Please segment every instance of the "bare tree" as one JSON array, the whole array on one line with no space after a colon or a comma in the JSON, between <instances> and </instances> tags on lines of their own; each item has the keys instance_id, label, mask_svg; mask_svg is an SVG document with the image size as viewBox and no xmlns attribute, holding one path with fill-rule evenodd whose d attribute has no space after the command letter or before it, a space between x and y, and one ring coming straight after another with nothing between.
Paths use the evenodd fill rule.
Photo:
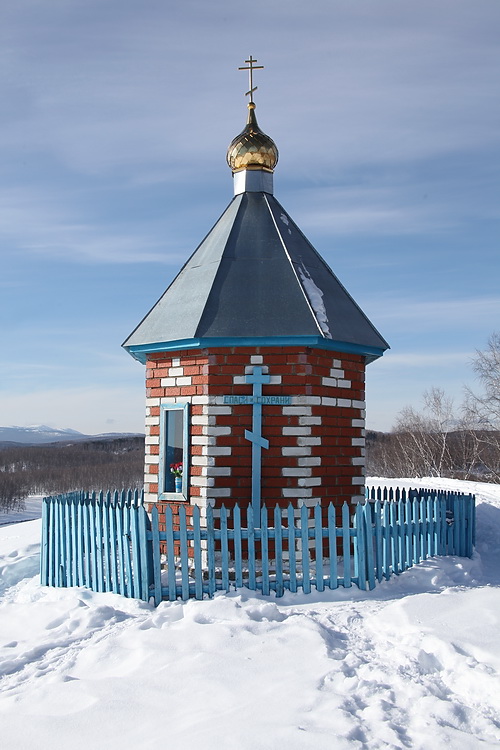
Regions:
<instances>
[{"instance_id":1,"label":"bare tree","mask_svg":"<svg viewBox=\"0 0 500 750\"><path fill-rule=\"evenodd\" d=\"M430 475L439 477L448 474L451 470L453 462L450 453L448 435L456 426L456 420L453 410L453 401L445 395L443 390L435 387L423 393L424 411L420 413L408 406L399 413L393 432L403 461L412 476Z\"/></svg>"},{"instance_id":2,"label":"bare tree","mask_svg":"<svg viewBox=\"0 0 500 750\"><path fill-rule=\"evenodd\" d=\"M464 410L469 421L474 423L481 443L481 455L485 470L498 480L500 480L500 332L493 332L488 341L487 348L483 351L477 350L473 364L473 368L479 381L482 390L478 393L466 387L466 397Z\"/></svg>"},{"instance_id":3,"label":"bare tree","mask_svg":"<svg viewBox=\"0 0 500 750\"><path fill-rule=\"evenodd\" d=\"M482 454L485 449L481 444L481 431L476 429L476 423L463 408L455 410L452 399L447 396L442 389L434 387L423 394L423 408L420 412L410 406L403 409L397 417L395 425L391 433L381 436L374 432L367 441L367 451L369 471L387 476L444 476L467 479L472 478L484 478Z\"/></svg>"}]
</instances>

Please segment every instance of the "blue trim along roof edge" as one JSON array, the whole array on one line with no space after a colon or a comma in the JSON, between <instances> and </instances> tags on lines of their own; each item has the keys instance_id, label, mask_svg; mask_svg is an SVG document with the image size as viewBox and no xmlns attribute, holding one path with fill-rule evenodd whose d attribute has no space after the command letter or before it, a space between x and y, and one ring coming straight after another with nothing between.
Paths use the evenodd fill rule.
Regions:
<instances>
[{"instance_id":1,"label":"blue trim along roof edge","mask_svg":"<svg viewBox=\"0 0 500 750\"><path fill-rule=\"evenodd\" d=\"M317 348L361 355L366 357L368 364L383 355L385 349L366 346L312 336L298 336L294 337L249 337L213 338L196 338L139 345L123 346L138 361L145 365L148 354L189 349L208 349L217 347L258 347L295 346Z\"/></svg>"}]
</instances>

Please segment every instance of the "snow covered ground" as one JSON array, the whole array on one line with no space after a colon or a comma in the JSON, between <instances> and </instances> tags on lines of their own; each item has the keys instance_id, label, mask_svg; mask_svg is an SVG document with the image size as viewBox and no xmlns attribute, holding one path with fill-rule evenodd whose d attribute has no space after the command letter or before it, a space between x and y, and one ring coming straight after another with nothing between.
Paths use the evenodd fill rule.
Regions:
<instances>
[{"instance_id":1,"label":"snow covered ground","mask_svg":"<svg viewBox=\"0 0 500 750\"><path fill-rule=\"evenodd\" d=\"M90 750L134 750L138 748L237 750L391 748L451 748L455 750L500 747L500 486L444 480L376 480L372 483L453 487L478 495L477 552L473 559L435 557L369 592L339 590L305 597L295 593L278 600L244 591L200 602L164 603L157 608L111 594L95 594L83 589L51 589L38 586L40 519L0 526L0 744L3 750Z\"/></svg>"}]
</instances>

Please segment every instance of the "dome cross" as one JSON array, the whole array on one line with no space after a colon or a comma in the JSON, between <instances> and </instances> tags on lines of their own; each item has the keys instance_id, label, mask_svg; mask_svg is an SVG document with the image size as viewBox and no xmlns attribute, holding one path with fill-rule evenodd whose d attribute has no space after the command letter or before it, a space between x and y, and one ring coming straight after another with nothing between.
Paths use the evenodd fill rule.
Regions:
<instances>
[{"instance_id":1,"label":"dome cross","mask_svg":"<svg viewBox=\"0 0 500 750\"><path fill-rule=\"evenodd\" d=\"M244 62L249 64L246 66L239 67L238 70L249 70L249 91L245 92L245 96L250 96L250 102L253 102L253 92L257 90L257 86L253 87L253 71L257 69L264 69L264 65L254 65L258 61L250 55L248 59Z\"/></svg>"}]
</instances>

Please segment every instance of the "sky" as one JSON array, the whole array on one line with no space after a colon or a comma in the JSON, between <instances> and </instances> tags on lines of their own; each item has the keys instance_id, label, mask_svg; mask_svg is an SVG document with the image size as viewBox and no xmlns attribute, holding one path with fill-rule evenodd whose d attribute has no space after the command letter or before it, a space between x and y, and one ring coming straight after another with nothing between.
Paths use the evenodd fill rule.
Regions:
<instances>
[{"instance_id":1,"label":"sky","mask_svg":"<svg viewBox=\"0 0 500 750\"><path fill-rule=\"evenodd\" d=\"M274 193L391 346L391 350L367 368L367 428L389 431L403 406L420 406L424 390L439 386L459 404L465 383L477 387L471 365L476 349L484 349L491 332L500 329L499 183L500 111L498 76L500 65L500 5L497 0L315 0L255 0L249 5L220 0L167 3L162 0L5 0L0 9L0 328L0 426L46 424L91 433L144 431L144 369L120 345L150 309L232 199L232 177L225 160L227 145L245 126L247 75L237 69L251 53L265 69L255 73L258 124L276 141L281 156L274 177Z\"/></svg>"}]
</instances>

